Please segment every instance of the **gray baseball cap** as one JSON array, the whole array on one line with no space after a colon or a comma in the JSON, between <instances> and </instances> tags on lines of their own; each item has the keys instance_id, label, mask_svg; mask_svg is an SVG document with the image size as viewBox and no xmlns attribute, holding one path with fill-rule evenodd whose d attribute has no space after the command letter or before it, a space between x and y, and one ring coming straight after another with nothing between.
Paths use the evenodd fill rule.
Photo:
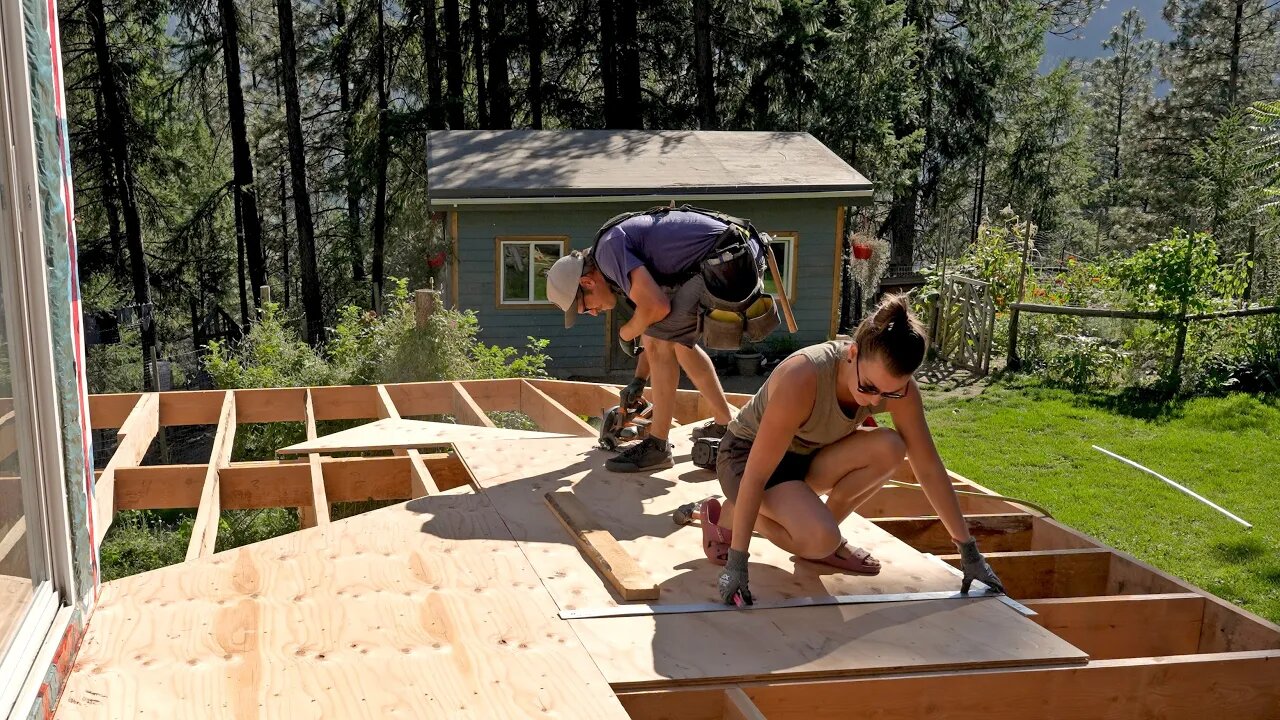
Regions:
<instances>
[{"instance_id":1,"label":"gray baseball cap","mask_svg":"<svg viewBox=\"0 0 1280 720\"><path fill-rule=\"evenodd\" d=\"M585 260L583 254L578 250L558 259L547 272L547 296L556 306L565 311L565 328L573 327L578 315L578 298Z\"/></svg>"}]
</instances>

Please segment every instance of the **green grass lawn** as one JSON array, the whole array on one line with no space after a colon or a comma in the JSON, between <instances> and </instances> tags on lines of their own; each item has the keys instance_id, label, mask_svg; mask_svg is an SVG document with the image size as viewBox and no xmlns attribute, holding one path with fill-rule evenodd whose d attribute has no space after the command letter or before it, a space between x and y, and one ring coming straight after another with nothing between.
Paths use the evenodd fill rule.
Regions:
<instances>
[{"instance_id":1,"label":"green grass lawn","mask_svg":"<svg viewBox=\"0 0 1280 720\"><path fill-rule=\"evenodd\" d=\"M1091 397L1004 380L971 397L925 393L928 418L944 461L950 469L1002 494L1025 498L1044 506L1061 521L1275 622L1280 617L1280 398L1242 395L1159 404L1114 397ZM1251 531L1155 478L1090 448L1095 444L1138 462L1193 490L1255 525Z\"/></svg>"}]
</instances>

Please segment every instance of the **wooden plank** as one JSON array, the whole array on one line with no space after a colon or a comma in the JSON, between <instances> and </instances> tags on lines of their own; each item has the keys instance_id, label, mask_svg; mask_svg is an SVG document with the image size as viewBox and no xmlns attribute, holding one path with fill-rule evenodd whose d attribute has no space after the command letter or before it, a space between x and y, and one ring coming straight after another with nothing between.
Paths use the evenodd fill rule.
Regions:
<instances>
[{"instance_id":1,"label":"wooden plank","mask_svg":"<svg viewBox=\"0 0 1280 720\"><path fill-rule=\"evenodd\" d=\"M494 428L495 424L461 384L453 381L450 385L452 392L452 412L459 423L464 424L490 428Z\"/></svg>"},{"instance_id":2,"label":"wooden plank","mask_svg":"<svg viewBox=\"0 0 1280 720\"><path fill-rule=\"evenodd\" d=\"M618 386L554 380L534 379L527 381L558 402L572 413L594 417L601 417L604 411L618 404Z\"/></svg>"},{"instance_id":3,"label":"wooden plank","mask_svg":"<svg viewBox=\"0 0 1280 720\"><path fill-rule=\"evenodd\" d=\"M89 410L93 428L99 430L121 427L142 395L138 393L113 393L89 395Z\"/></svg>"},{"instance_id":4,"label":"wooden plank","mask_svg":"<svg viewBox=\"0 0 1280 720\"><path fill-rule=\"evenodd\" d=\"M1023 513L966 515L969 531L978 541L983 552L1030 550L1033 516ZM919 551L936 554L955 554L956 548L949 532L937 516L896 518L875 518L873 523Z\"/></svg>"},{"instance_id":5,"label":"wooden plank","mask_svg":"<svg viewBox=\"0 0 1280 720\"><path fill-rule=\"evenodd\" d=\"M1100 547L1101 543L1097 542L1066 526L1050 518L1035 517L1033 521L1033 528L1029 550L1075 549L1095 547Z\"/></svg>"},{"instance_id":6,"label":"wooden plank","mask_svg":"<svg viewBox=\"0 0 1280 720\"><path fill-rule=\"evenodd\" d=\"M394 454L408 457L410 462L410 497L415 498L439 493L439 489L422 459L421 454L417 449L393 448ZM376 386L377 402L377 411L380 418L399 421L401 417L395 404L392 400L385 385L380 384Z\"/></svg>"},{"instance_id":7,"label":"wooden plank","mask_svg":"<svg viewBox=\"0 0 1280 720\"><path fill-rule=\"evenodd\" d=\"M734 687L724 690L725 697L723 719L728 720L767 720L764 716L740 687Z\"/></svg>"},{"instance_id":8,"label":"wooden plank","mask_svg":"<svg viewBox=\"0 0 1280 720\"><path fill-rule=\"evenodd\" d=\"M567 621L616 691L762 680L779 681L823 677L997 667L1036 664L1085 663L1086 655L993 598L966 600L935 600L873 604L588 619Z\"/></svg>"},{"instance_id":9,"label":"wooden plank","mask_svg":"<svg viewBox=\"0 0 1280 720\"><path fill-rule=\"evenodd\" d=\"M235 390L237 423L288 422L300 422L305 421L304 405L307 388L255 388Z\"/></svg>"},{"instance_id":10,"label":"wooden plank","mask_svg":"<svg viewBox=\"0 0 1280 720\"><path fill-rule=\"evenodd\" d=\"M1189 654L1197 653L1206 601L1197 593L1172 593L1167 594L1109 596L1026 600L1024 605L1038 613L1032 620L1088 654L1091 660Z\"/></svg>"},{"instance_id":11,"label":"wooden plank","mask_svg":"<svg viewBox=\"0 0 1280 720\"><path fill-rule=\"evenodd\" d=\"M1030 598L1048 598L1108 595L1108 578L1112 555L1110 549L1075 549L1056 551L1030 551L983 553L1010 595L1016 599ZM956 567L960 567L960 555L952 554L938 557Z\"/></svg>"},{"instance_id":12,"label":"wooden plank","mask_svg":"<svg viewBox=\"0 0 1280 720\"><path fill-rule=\"evenodd\" d=\"M322 456L316 452L307 454L308 461L309 479L311 490L311 503L299 507L300 523L304 529L330 523L330 507L327 499L322 468ZM305 430L307 441L317 440L317 433L313 399L311 391L307 388L304 400Z\"/></svg>"},{"instance_id":13,"label":"wooden plank","mask_svg":"<svg viewBox=\"0 0 1280 720\"><path fill-rule=\"evenodd\" d=\"M435 496L376 510L338 522L105 584L59 707L59 718L348 718L381 717L482 719L536 717L624 720L627 715L569 627L554 617L557 610L487 499L474 495Z\"/></svg>"},{"instance_id":14,"label":"wooden plank","mask_svg":"<svg viewBox=\"0 0 1280 720\"><path fill-rule=\"evenodd\" d=\"M587 437L596 437L599 432L531 383L522 380L520 388L521 411L530 417L544 431L557 432Z\"/></svg>"},{"instance_id":15,"label":"wooden plank","mask_svg":"<svg viewBox=\"0 0 1280 720\"><path fill-rule=\"evenodd\" d=\"M137 401L117 432L117 446L101 475L97 479L94 486L95 522L95 542L100 545L114 518L115 510L115 476L120 468L136 466L140 464L160 427L160 398L158 393L148 393L139 396Z\"/></svg>"},{"instance_id":16,"label":"wooden plank","mask_svg":"<svg viewBox=\"0 0 1280 720\"><path fill-rule=\"evenodd\" d=\"M499 443L518 439L557 438L564 435L497 428L483 428L474 426L391 418L379 420L277 450L278 455L302 455L313 452L324 454L343 452L363 452L384 450L439 448L462 441L471 441L479 443Z\"/></svg>"},{"instance_id":17,"label":"wooden plank","mask_svg":"<svg viewBox=\"0 0 1280 720\"><path fill-rule=\"evenodd\" d=\"M1280 703L1280 652L1251 652L1214 655L1195 655L1096 661L1080 667L1019 669L749 686L743 688L769 720L843 720L849 717L851 698L856 698L857 716L885 720L916 720L937 717L955 720L1133 720L1140 718L1167 720L1204 720L1209 717L1235 720L1272 720Z\"/></svg>"},{"instance_id":18,"label":"wooden plank","mask_svg":"<svg viewBox=\"0 0 1280 720\"><path fill-rule=\"evenodd\" d=\"M857 508L857 514L867 518L925 516L934 514L934 509L922 490L915 488L907 488L887 485L872 495ZM1027 510L1006 501L961 494L958 498L962 512L967 515L1017 513Z\"/></svg>"},{"instance_id":19,"label":"wooden plank","mask_svg":"<svg viewBox=\"0 0 1280 720\"><path fill-rule=\"evenodd\" d=\"M447 414L451 412L452 402L451 383L440 381L391 384L385 385L390 397L402 417Z\"/></svg>"},{"instance_id":20,"label":"wooden plank","mask_svg":"<svg viewBox=\"0 0 1280 720\"><path fill-rule=\"evenodd\" d=\"M223 510L309 505L315 500L309 457L307 462L237 462L223 468L220 475L220 502ZM408 499L410 465L408 457L330 458L316 457L329 502L373 500ZM118 510L198 508L207 465L187 465L122 468L117 472L116 493ZM457 456L442 453L422 455L422 460L446 489L472 484L466 469ZM272 503L271 498L281 497L283 493L296 502Z\"/></svg>"},{"instance_id":21,"label":"wooden plank","mask_svg":"<svg viewBox=\"0 0 1280 720\"><path fill-rule=\"evenodd\" d=\"M219 486L220 470L229 464L233 448L236 428L235 395L234 391L226 391L216 432L213 440L209 462L205 473L199 505L193 525L191 537L186 555L186 560L212 555L215 549L221 512L221 491Z\"/></svg>"},{"instance_id":22,"label":"wooden plank","mask_svg":"<svg viewBox=\"0 0 1280 720\"><path fill-rule=\"evenodd\" d=\"M1201 634L1196 651L1201 653L1258 650L1280 650L1280 626L1212 595L1198 591L1205 595L1206 604Z\"/></svg>"},{"instance_id":23,"label":"wooden plank","mask_svg":"<svg viewBox=\"0 0 1280 720\"><path fill-rule=\"evenodd\" d=\"M478 404L487 410L494 411L518 411L520 407L521 390L520 392L521 379L499 379L493 380L461 381L463 386Z\"/></svg>"},{"instance_id":24,"label":"wooden plank","mask_svg":"<svg viewBox=\"0 0 1280 720\"><path fill-rule=\"evenodd\" d=\"M653 580L619 544L610 532L602 528L583 503L571 491L547 492L544 497L547 504L555 515L572 536L584 554L609 581L621 597L626 601L657 600L659 596L659 588Z\"/></svg>"},{"instance_id":25,"label":"wooden plank","mask_svg":"<svg viewBox=\"0 0 1280 720\"><path fill-rule=\"evenodd\" d=\"M1208 592L1119 550L1111 549L1115 559L1109 569L1108 590L1111 594L1155 593L1192 591L1200 594L1206 599L1205 618L1203 623L1199 649L1201 653L1279 649L1280 645L1280 626L1221 599ZM1047 518L1039 520L1057 533L1094 546L1106 546L1101 541L1077 530Z\"/></svg>"},{"instance_id":26,"label":"wooden plank","mask_svg":"<svg viewBox=\"0 0 1280 720\"><path fill-rule=\"evenodd\" d=\"M713 687L709 688L671 689L621 692L616 695L632 720L723 720L725 711L725 689Z\"/></svg>"},{"instance_id":27,"label":"wooden plank","mask_svg":"<svg viewBox=\"0 0 1280 720\"><path fill-rule=\"evenodd\" d=\"M330 386L330 387L310 387L312 393L316 420L357 419L372 419L378 417L378 400L376 389L371 386Z\"/></svg>"}]
</instances>

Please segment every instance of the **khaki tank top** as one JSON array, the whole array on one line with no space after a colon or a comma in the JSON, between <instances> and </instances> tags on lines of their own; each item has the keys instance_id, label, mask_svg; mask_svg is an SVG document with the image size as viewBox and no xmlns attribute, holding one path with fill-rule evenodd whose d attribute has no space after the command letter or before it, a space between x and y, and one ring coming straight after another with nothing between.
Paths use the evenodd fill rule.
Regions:
<instances>
[{"instance_id":1,"label":"khaki tank top","mask_svg":"<svg viewBox=\"0 0 1280 720\"><path fill-rule=\"evenodd\" d=\"M801 454L810 454L853 433L869 416L884 411L884 400L873 406L860 406L851 418L839 404L837 394L837 376L839 365L847 356L848 341L831 341L804 348L793 354L805 357L817 369L817 382L814 407L791 441L788 451ZM765 383L728 426L729 431L743 440L755 440L769 397L769 384Z\"/></svg>"}]
</instances>

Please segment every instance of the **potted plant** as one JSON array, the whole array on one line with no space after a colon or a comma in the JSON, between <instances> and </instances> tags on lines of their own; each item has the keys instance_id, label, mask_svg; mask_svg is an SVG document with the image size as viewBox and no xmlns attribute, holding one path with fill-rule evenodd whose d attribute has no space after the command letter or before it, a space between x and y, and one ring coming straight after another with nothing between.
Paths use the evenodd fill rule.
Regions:
<instances>
[{"instance_id":1,"label":"potted plant","mask_svg":"<svg viewBox=\"0 0 1280 720\"><path fill-rule=\"evenodd\" d=\"M744 341L743 345L734 354L735 363L739 374L745 376L755 376L760 374L763 360L763 354L758 351L755 344L749 341Z\"/></svg>"}]
</instances>

